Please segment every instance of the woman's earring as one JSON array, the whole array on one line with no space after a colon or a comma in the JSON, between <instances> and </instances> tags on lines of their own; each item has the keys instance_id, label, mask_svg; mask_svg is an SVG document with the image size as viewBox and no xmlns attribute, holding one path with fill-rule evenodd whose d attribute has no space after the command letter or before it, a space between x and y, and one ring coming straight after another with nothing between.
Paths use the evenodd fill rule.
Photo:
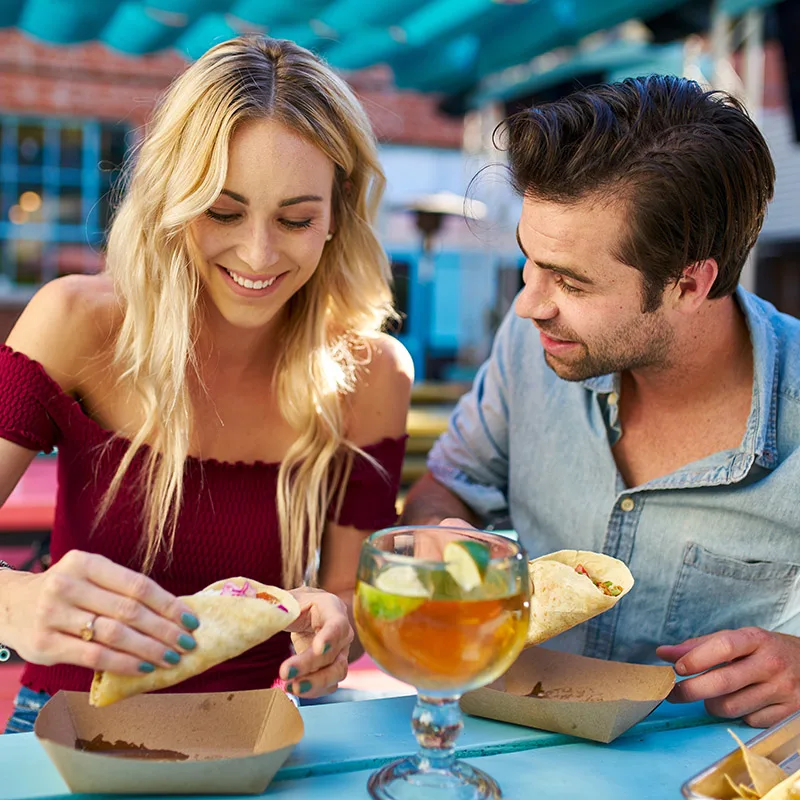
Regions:
<instances>
[{"instance_id":1,"label":"woman's earring","mask_svg":"<svg viewBox=\"0 0 800 800\"><path fill-rule=\"evenodd\" d=\"M329 232L326 237L325 240L327 242L331 241L333 237L334 234L330 232Z\"/></svg>"}]
</instances>

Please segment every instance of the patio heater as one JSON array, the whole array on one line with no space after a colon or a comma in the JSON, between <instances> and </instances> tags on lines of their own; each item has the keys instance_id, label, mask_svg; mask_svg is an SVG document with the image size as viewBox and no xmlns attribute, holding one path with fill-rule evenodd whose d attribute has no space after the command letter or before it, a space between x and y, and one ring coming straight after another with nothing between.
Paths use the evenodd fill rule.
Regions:
<instances>
[{"instance_id":1,"label":"patio heater","mask_svg":"<svg viewBox=\"0 0 800 800\"><path fill-rule=\"evenodd\" d=\"M412 332L420 339L421 363L416 366L421 373L418 377L423 379L427 377L428 350L433 328L433 295L435 287L435 270L434 243L447 216L471 220L482 220L486 215L486 204L448 191L441 191L436 193L422 195L413 199L405 206L406 210L413 213L416 227L421 237L421 249L417 271L418 290L412 295L416 301L411 307L412 319Z\"/></svg>"}]
</instances>

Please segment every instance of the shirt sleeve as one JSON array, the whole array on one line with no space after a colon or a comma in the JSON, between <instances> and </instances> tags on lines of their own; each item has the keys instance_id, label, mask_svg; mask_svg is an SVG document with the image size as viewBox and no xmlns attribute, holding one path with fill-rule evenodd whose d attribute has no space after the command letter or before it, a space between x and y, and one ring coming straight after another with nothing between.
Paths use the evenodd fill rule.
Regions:
<instances>
[{"instance_id":1,"label":"shirt sleeve","mask_svg":"<svg viewBox=\"0 0 800 800\"><path fill-rule=\"evenodd\" d=\"M508 349L512 318L514 312L512 307L497 333L489 359L479 369L471 389L458 403L450 419L447 431L437 440L429 454L427 464L432 476L456 495L477 514L486 520L508 516L509 432L508 372Z\"/></svg>"},{"instance_id":2,"label":"shirt sleeve","mask_svg":"<svg viewBox=\"0 0 800 800\"><path fill-rule=\"evenodd\" d=\"M0 437L31 450L51 452L57 443L59 430L47 409L52 402L58 399L60 390L41 365L3 344L0 348Z\"/></svg>"},{"instance_id":3,"label":"shirt sleeve","mask_svg":"<svg viewBox=\"0 0 800 800\"><path fill-rule=\"evenodd\" d=\"M334 495L330 518L336 524L354 527L361 530L370 531L394 525L397 521L396 501L399 489L407 437L387 438L376 444L361 448L374 462L360 455L356 455L340 507L337 515L336 510L338 497Z\"/></svg>"}]
</instances>

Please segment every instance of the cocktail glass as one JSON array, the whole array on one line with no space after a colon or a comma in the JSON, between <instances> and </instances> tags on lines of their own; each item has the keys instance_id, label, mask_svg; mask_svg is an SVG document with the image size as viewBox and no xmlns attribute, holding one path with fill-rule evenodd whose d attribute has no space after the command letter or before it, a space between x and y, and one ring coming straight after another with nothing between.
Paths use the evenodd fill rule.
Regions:
<instances>
[{"instance_id":1,"label":"cocktail glass","mask_svg":"<svg viewBox=\"0 0 800 800\"><path fill-rule=\"evenodd\" d=\"M412 718L412 728L418 740L418 754L383 766L369 778L368 788L372 797L381 800L456 798L464 800L502 797L499 787L491 777L454 757L454 744L463 726L458 700L464 692L481 687L503 674L522 650L528 629L530 592L526 554L517 542L504 536L466 528L438 526L393 527L376 532L362 546L355 599L355 621L361 641L370 657L387 673L418 688L418 699Z\"/></svg>"}]
</instances>

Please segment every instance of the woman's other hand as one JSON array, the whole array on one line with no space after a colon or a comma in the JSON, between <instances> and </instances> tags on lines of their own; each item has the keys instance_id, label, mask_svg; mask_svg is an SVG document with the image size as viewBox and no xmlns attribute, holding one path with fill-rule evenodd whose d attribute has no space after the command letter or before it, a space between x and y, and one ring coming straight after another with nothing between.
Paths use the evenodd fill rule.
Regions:
<instances>
[{"instance_id":1,"label":"woman's other hand","mask_svg":"<svg viewBox=\"0 0 800 800\"><path fill-rule=\"evenodd\" d=\"M349 647L355 635L349 621L347 606L339 597L323 590L302 587L291 591L301 607L301 613L297 620L286 629L290 632L296 653L281 665L280 677L287 682L286 691L302 697L316 697L333 692L347 675Z\"/></svg>"}]
</instances>

